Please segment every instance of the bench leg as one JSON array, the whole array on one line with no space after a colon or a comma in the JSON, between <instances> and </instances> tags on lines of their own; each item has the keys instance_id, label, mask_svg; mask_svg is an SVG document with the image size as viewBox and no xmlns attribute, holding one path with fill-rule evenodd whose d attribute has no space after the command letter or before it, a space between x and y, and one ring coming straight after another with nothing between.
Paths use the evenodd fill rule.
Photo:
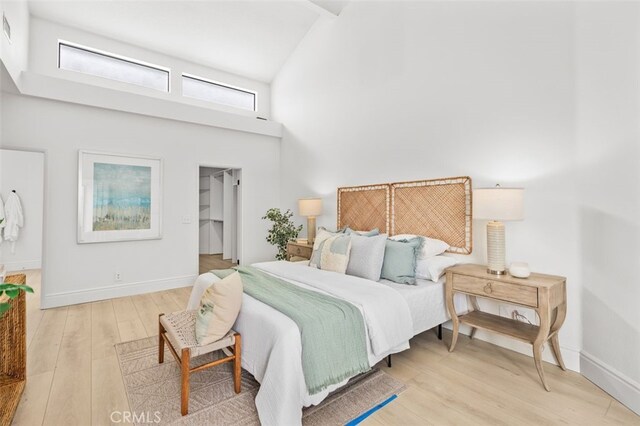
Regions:
<instances>
[{"instance_id":1,"label":"bench leg","mask_svg":"<svg viewBox=\"0 0 640 426\"><path fill-rule=\"evenodd\" d=\"M241 393L241 335L236 333L235 335L234 356L235 356L234 361L234 387L235 393Z\"/></svg>"},{"instance_id":2,"label":"bench leg","mask_svg":"<svg viewBox=\"0 0 640 426\"><path fill-rule=\"evenodd\" d=\"M189 394L189 383L190 351L189 347L182 350L181 365L181 412L182 416L188 414Z\"/></svg>"},{"instance_id":3,"label":"bench leg","mask_svg":"<svg viewBox=\"0 0 640 426\"><path fill-rule=\"evenodd\" d=\"M158 356L158 362L163 364L164 360L164 336L165 330L161 323L160 322L160 317L165 314L160 313L158 322L159 326L159 337L158 335L159 342L158 351L159 349Z\"/></svg>"}]
</instances>

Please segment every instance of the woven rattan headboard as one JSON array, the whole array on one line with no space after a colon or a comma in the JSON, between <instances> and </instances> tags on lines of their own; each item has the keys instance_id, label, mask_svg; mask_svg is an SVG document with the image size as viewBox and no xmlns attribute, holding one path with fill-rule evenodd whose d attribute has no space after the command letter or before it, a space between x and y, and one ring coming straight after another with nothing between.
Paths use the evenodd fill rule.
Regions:
<instances>
[{"instance_id":1,"label":"woven rattan headboard","mask_svg":"<svg viewBox=\"0 0 640 426\"><path fill-rule=\"evenodd\" d=\"M471 189L471 177L466 177L448 178L363 186L338 188L338 228L348 226L356 230L366 230L377 228L391 235L404 234L413 234L426 236L443 240L451 246L448 251L453 253L468 254L472 252Z\"/></svg>"},{"instance_id":2,"label":"woven rattan headboard","mask_svg":"<svg viewBox=\"0 0 640 426\"><path fill-rule=\"evenodd\" d=\"M343 227L348 226L355 230L367 230L378 228L381 233L390 233L390 211L391 189L390 184L383 184L381 185L369 185L363 186L338 188L337 199L338 197L338 216L337 220L339 229Z\"/></svg>"}]
</instances>

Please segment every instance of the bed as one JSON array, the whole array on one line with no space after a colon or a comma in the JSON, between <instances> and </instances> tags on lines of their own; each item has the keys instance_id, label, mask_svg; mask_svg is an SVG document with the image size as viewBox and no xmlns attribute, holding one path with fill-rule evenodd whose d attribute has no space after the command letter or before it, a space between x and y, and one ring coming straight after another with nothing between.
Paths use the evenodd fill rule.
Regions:
<instances>
[{"instance_id":1,"label":"bed","mask_svg":"<svg viewBox=\"0 0 640 426\"><path fill-rule=\"evenodd\" d=\"M405 300L410 310L413 325L413 336L414 336L440 325L450 320L444 301L444 284L445 278L443 277L437 282L433 282L429 280L418 279L416 286L411 286L400 284L385 280L379 282L389 287L400 293ZM463 294L455 294L456 307L459 312L466 312L467 308L467 301Z\"/></svg>"},{"instance_id":2,"label":"bed","mask_svg":"<svg viewBox=\"0 0 640 426\"><path fill-rule=\"evenodd\" d=\"M418 280L416 287L383 280L376 282L357 277L312 268L305 262L291 262L279 261L254 264L257 269L303 288L322 293L350 302L359 309L365 322L368 361L371 367L389 355L409 349L409 338L450 320L445 306L443 280L436 282ZM464 254L471 252L471 182L469 177L338 188L338 227L349 225L354 229L369 229L377 227L384 233L392 234L411 233L442 239L451 245L450 252ZM307 390L301 362L302 350L300 331L294 321L277 310L244 293L242 309L233 328L243 335L242 367L252 374L261 385L255 401L261 423L265 425L301 425L302 407L317 405L333 391L344 385L348 379L311 396ZM187 309L197 309L202 293L219 278L211 273L204 273L196 280ZM457 295L456 306L461 311L466 310L466 300L463 295Z\"/></svg>"}]
</instances>

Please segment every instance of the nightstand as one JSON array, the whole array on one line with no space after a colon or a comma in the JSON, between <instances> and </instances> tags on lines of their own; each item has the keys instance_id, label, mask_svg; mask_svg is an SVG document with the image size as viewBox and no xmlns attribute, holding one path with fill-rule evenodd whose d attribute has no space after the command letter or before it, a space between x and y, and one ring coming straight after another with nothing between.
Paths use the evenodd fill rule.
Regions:
<instances>
[{"instance_id":1,"label":"nightstand","mask_svg":"<svg viewBox=\"0 0 640 426\"><path fill-rule=\"evenodd\" d=\"M453 332L450 351L454 350L457 341L460 322L472 327L471 338L478 328L510 337L532 345L535 365L545 390L550 390L545 378L542 362L542 347L549 340L553 355L562 370L566 370L560 350L558 334L566 316L566 278L557 276L532 273L530 277L525 279L516 278L509 275L495 275L488 273L486 265L465 264L447 268L445 292L448 311L452 318ZM537 312L540 322L538 326L479 311L476 297L527 307ZM456 315L454 300L454 293L462 293L469 296L473 310L460 316Z\"/></svg>"},{"instance_id":2,"label":"nightstand","mask_svg":"<svg viewBox=\"0 0 640 426\"><path fill-rule=\"evenodd\" d=\"M310 259L313 249L313 245L305 242L303 243L301 242L289 241L287 245L287 260L291 260L293 257L297 257L305 259Z\"/></svg>"}]
</instances>

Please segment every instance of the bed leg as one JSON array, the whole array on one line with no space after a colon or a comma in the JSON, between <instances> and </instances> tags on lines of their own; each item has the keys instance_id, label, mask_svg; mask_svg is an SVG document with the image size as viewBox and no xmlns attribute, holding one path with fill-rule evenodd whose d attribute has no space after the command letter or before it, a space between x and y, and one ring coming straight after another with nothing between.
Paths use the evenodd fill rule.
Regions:
<instances>
[{"instance_id":1,"label":"bed leg","mask_svg":"<svg viewBox=\"0 0 640 426\"><path fill-rule=\"evenodd\" d=\"M392 367L391 356L392 355L388 355L387 358L387 365L390 369Z\"/></svg>"},{"instance_id":2,"label":"bed leg","mask_svg":"<svg viewBox=\"0 0 640 426\"><path fill-rule=\"evenodd\" d=\"M437 338L440 340L442 340L442 324L441 324L437 326Z\"/></svg>"}]
</instances>

